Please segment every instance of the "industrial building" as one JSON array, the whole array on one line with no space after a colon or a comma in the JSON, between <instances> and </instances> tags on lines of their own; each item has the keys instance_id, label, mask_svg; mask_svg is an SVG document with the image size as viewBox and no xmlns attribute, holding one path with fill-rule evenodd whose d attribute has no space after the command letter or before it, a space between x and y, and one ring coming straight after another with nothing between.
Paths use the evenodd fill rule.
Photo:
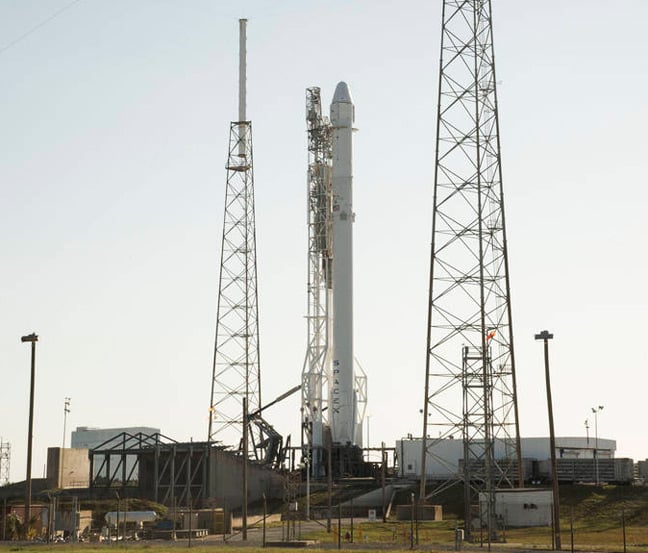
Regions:
<instances>
[{"instance_id":1,"label":"industrial building","mask_svg":"<svg viewBox=\"0 0 648 553\"><path fill-rule=\"evenodd\" d=\"M559 481L568 482L594 482L599 481L626 483L633 480L633 461L629 459L615 459L616 440L601 438L595 439L583 437L556 437L556 453ZM427 454L425 464L426 480L431 481L441 481L454 478L460 479L463 470L464 444L461 439L450 439L432 440L428 438ZM550 482L550 441L548 437L521 438L521 446L524 480L528 482ZM422 449L423 441L419 438L409 437L396 442L397 473L401 478L421 478ZM505 459L507 444L497 439L494 445L494 459Z\"/></svg>"},{"instance_id":2,"label":"industrial building","mask_svg":"<svg viewBox=\"0 0 648 553\"><path fill-rule=\"evenodd\" d=\"M151 434L123 432L94 448L48 448L47 478L49 487L72 490L79 495L99 498L113 495L117 491L124 497L146 498L162 504L192 507L223 507L229 510L239 508L243 502L241 492L243 485L242 456L219 445L207 442L195 442L181 443L157 433ZM261 500L264 494L268 498L282 498L284 478L270 467L262 463L249 462L247 487L249 501Z\"/></svg>"}]
</instances>

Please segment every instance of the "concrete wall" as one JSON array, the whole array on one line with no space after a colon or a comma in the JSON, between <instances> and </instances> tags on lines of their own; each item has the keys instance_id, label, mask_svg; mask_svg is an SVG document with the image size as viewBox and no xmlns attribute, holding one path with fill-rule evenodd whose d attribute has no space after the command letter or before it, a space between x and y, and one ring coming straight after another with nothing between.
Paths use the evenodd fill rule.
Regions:
<instances>
[{"instance_id":1,"label":"concrete wall","mask_svg":"<svg viewBox=\"0 0 648 553\"><path fill-rule=\"evenodd\" d=\"M497 518L503 522L506 527L546 526L551 525L552 515L552 490L520 489L504 490L495 492L495 509ZM480 496L480 507L484 520L486 520L487 498L483 492Z\"/></svg>"},{"instance_id":2,"label":"concrete wall","mask_svg":"<svg viewBox=\"0 0 648 553\"><path fill-rule=\"evenodd\" d=\"M226 451L213 450L210 465L210 486L209 495L215 505L229 510L241 507L242 503L242 487L243 483L242 474L243 463L241 457ZM284 477L266 467L250 463L248 467L248 502L261 501L264 493L268 499L283 497Z\"/></svg>"},{"instance_id":3,"label":"concrete wall","mask_svg":"<svg viewBox=\"0 0 648 553\"><path fill-rule=\"evenodd\" d=\"M89 466L88 449L80 448L64 448L54 447L48 448L47 461L47 475L48 485L53 488L87 488L89 485Z\"/></svg>"}]
</instances>

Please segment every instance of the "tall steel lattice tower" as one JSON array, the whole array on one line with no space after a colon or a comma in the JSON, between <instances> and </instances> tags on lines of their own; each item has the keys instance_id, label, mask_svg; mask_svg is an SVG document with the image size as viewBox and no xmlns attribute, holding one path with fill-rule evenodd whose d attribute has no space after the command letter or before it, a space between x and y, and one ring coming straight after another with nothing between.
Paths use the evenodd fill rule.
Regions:
<instances>
[{"instance_id":1,"label":"tall steel lattice tower","mask_svg":"<svg viewBox=\"0 0 648 553\"><path fill-rule=\"evenodd\" d=\"M462 437L463 459L452 481L438 482L432 493L457 482L464 482L466 534L479 525L488 528L489 540L495 533L495 490L514 486L522 481L508 263L501 168L498 112L490 0L443 0L440 73L439 79L433 221L429 291L427 352L423 422L422 474L434 479L433 466L456 467L456 460L444 459L439 444L445 439ZM426 495L426 477L421 477L421 497Z\"/></svg>"},{"instance_id":2,"label":"tall steel lattice tower","mask_svg":"<svg viewBox=\"0 0 648 553\"><path fill-rule=\"evenodd\" d=\"M10 479L10 470L11 450L11 446L9 442L5 442L0 438L0 486L3 486L9 483Z\"/></svg>"},{"instance_id":3,"label":"tall steel lattice tower","mask_svg":"<svg viewBox=\"0 0 648 553\"><path fill-rule=\"evenodd\" d=\"M218 302L212 377L208 440L238 446L243 452L243 398L247 399L247 411L252 413L261 407L260 363L259 346L256 240L252 140L252 124L246 118L246 19L240 19L239 120L230 124L229 149L226 168L227 172ZM249 432L249 440L254 437Z\"/></svg>"},{"instance_id":4,"label":"tall steel lattice tower","mask_svg":"<svg viewBox=\"0 0 648 553\"><path fill-rule=\"evenodd\" d=\"M306 112L308 139L308 173L307 177L308 217L308 297L307 314L308 336L307 350L302 375L302 423L303 441L306 447L305 455L309 462L312 475L316 477L323 475L324 465L325 428L328 424L327 409L328 399L323 396L328 377L327 362L331 320L329 314L332 286L331 265L332 261L331 214L332 209L331 184L332 157L331 142L331 128L327 118L322 116L321 96L319 87L313 87L306 90Z\"/></svg>"}]
</instances>

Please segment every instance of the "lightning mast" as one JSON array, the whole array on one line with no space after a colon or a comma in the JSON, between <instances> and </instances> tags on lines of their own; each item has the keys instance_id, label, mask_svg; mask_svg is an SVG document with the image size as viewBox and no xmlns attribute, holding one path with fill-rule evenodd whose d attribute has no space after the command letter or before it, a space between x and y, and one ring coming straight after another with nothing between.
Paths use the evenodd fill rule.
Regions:
<instances>
[{"instance_id":1,"label":"lightning mast","mask_svg":"<svg viewBox=\"0 0 648 553\"><path fill-rule=\"evenodd\" d=\"M243 452L243 399L247 399L247 408L250 413L258 410L261 406L256 243L252 135L252 124L246 117L246 19L240 19L239 107L238 120L230 123L229 148L228 152L225 203L221 252L220 276L211 389L208 441L222 441L225 445L239 444ZM250 431L248 439L253 443L254 439ZM256 451L253 446L248 451Z\"/></svg>"},{"instance_id":2,"label":"lightning mast","mask_svg":"<svg viewBox=\"0 0 648 553\"><path fill-rule=\"evenodd\" d=\"M477 521L473 521L474 505L481 502L480 523L489 530L489 540L495 531L495 489L522 485L522 480L508 262L501 168L499 127L490 0L444 0L443 6L437 125L433 218L428 311L428 324L423 425L421 497L426 497L426 459L449 467L453 462L443 458L436 446L441 440L461 437L463 441L463 460L454 479L438 485L437 490L463 480L465 505L465 527L468 539Z\"/></svg>"}]
</instances>

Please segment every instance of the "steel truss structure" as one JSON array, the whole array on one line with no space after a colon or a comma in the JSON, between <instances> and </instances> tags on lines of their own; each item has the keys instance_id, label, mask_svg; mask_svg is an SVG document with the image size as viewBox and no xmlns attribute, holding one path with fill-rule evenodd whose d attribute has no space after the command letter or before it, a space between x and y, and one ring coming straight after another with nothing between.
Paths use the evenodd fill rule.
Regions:
<instances>
[{"instance_id":1,"label":"steel truss structure","mask_svg":"<svg viewBox=\"0 0 648 553\"><path fill-rule=\"evenodd\" d=\"M522 484L508 262L501 169L498 112L490 0L443 0L440 74L439 79L433 218L430 270L423 434L421 497L426 496L425 457L449 466L457 461L439 458L435 453L435 444L444 439L462 437L464 445L464 458L454 481L463 481L465 493L465 530L468 536L477 523L489 528L489 539L495 532L494 489ZM488 497L488 512L480 514L480 521L473 520L471 505L478 504L480 492ZM434 489L452 485L447 481Z\"/></svg>"},{"instance_id":2,"label":"steel truss structure","mask_svg":"<svg viewBox=\"0 0 648 553\"><path fill-rule=\"evenodd\" d=\"M332 210L331 177L332 152L331 147L331 129L328 118L322 116L321 96L319 87L313 87L306 90L306 110L308 141L308 171L307 178L308 192L308 261L307 310L308 339L306 355L302 375L302 433L305 446L304 454L310 465L311 474L315 477L323 476L325 467L324 426L328 426L327 399L323 394L328 382L327 355L331 330L331 319L329 315L332 285L332 260L331 215Z\"/></svg>"},{"instance_id":3,"label":"steel truss structure","mask_svg":"<svg viewBox=\"0 0 648 553\"><path fill-rule=\"evenodd\" d=\"M252 140L251 121L231 122L222 241L218 302L211 390L208 441L219 441L227 445L236 445L242 450L243 420L242 400L246 397L249 412L257 411L261 406L256 240ZM253 440L251 435L249 452L258 451L252 444Z\"/></svg>"},{"instance_id":4,"label":"steel truss structure","mask_svg":"<svg viewBox=\"0 0 648 553\"><path fill-rule=\"evenodd\" d=\"M11 446L9 442L5 442L0 439L0 486L3 486L9 483L10 479Z\"/></svg>"},{"instance_id":5,"label":"steel truss structure","mask_svg":"<svg viewBox=\"0 0 648 553\"><path fill-rule=\"evenodd\" d=\"M168 506L201 506L208 496L208 472L211 444L207 442L180 443L158 433L151 435L141 433L131 434L123 432L90 451L90 476L91 488L98 489L120 490L126 496L129 489L137 489L137 494Z\"/></svg>"}]
</instances>

